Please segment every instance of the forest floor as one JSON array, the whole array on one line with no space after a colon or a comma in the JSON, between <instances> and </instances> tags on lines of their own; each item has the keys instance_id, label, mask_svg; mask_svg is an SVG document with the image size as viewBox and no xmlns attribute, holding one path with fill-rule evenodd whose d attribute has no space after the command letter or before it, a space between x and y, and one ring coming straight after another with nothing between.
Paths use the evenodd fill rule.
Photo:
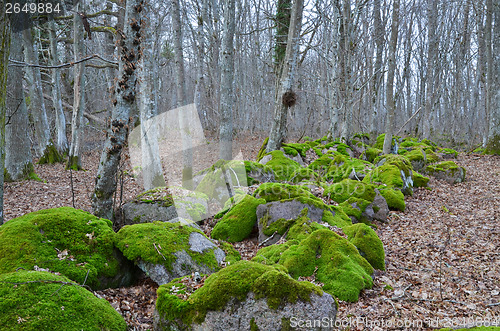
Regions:
<instances>
[{"instance_id":1,"label":"forest floor","mask_svg":"<svg viewBox=\"0 0 500 331\"><path fill-rule=\"evenodd\" d=\"M377 232L385 246L386 258L386 270L375 272L374 287L361 293L358 303L340 302L337 323L344 329L354 330L433 329L441 327L468 326L479 324L489 318L500 323L500 156L459 155L457 163L467 169L466 182L454 185L432 178L429 184L432 190L416 189L414 195L406 199L406 212L391 212L387 223L379 223ZM66 171L63 164L47 165L35 165L35 171L43 181L25 181L5 184L5 203L4 210L6 220L40 209L68 206L90 211L90 197L93 189L102 143L97 139L87 143L83 153L83 171ZM156 285L148 279L144 279L135 287L103 290L96 293L105 298L125 317L130 330L148 330L152 328L152 318L156 296ZM118 201L126 202L141 192L140 181L132 176L130 166L124 161L123 194L118 193ZM245 159L254 159L262 142L262 136L238 136L236 146L241 149ZM245 259L251 259L257 250L256 238L235 245ZM215 149L212 153L204 153L206 162L215 162L217 153ZM217 147L213 143L207 150Z\"/></svg>"}]
</instances>

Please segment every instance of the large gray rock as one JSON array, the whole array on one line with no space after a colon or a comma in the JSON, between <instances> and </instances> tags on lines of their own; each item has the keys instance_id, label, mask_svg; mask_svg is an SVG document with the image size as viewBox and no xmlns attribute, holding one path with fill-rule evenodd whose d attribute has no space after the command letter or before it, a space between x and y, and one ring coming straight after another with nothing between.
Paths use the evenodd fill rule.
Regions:
<instances>
[{"instance_id":1,"label":"large gray rock","mask_svg":"<svg viewBox=\"0 0 500 331\"><path fill-rule=\"evenodd\" d=\"M241 302L234 299L230 300L222 311L209 311L201 324L192 324L192 331L215 330L250 330L251 323L260 330L272 331L285 330L291 326L294 330L334 330L334 324L337 312L334 298L329 294L325 293L321 296L311 293L310 302L297 301L296 303L287 303L278 309L274 310L268 307L266 298L255 300L255 293L249 292L246 299ZM298 327L301 326L306 326L305 321L313 321L315 320L324 321L323 327Z\"/></svg>"},{"instance_id":2,"label":"large gray rock","mask_svg":"<svg viewBox=\"0 0 500 331\"><path fill-rule=\"evenodd\" d=\"M425 173L429 174L435 177L435 178L444 180L450 184L460 183L465 181L466 171L465 167L458 166L454 161L450 161L443 162L427 166L425 170Z\"/></svg>"},{"instance_id":3,"label":"large gray rock","mask_svg":"<svg viewBox=\"0 0 500 331\"><path fill-rule=\"evenodd\" d=\"M138 259L137 264L138 267L155 282L159 285L165 284L176 278L191 274L191 273L196 272L203 274L210 274L216 271L208 266L201 263L197 263L186 250L182 250L172 253L176 258L175 262L168 268L161 264L155 264ZM202 234L197 232L191 232L189 239L189 250L196 253L207 254L213 254L219 265L225 258L225 253L219 248L209 239Z\"/></svg>"},{"instance_id":4,"label":"large gray rock","mask_svg":"<svg viewBox=\"0 0 500 331\"><path fill-rule=\"evenodd\" d=\"M124 225L129 225L143 223L149 223L155 221L169 221L179 216L176 209L174 205L166 206L162 203L148 203L140 201L130 201L132 202L125 203L122 207L122 211L123 215Z\"/></svg>"},{"instance_id":5,"label":"large gray rock","mask_svg":"<svg viewBox=\"0 0 500 331\"><path fill-rule=\"evenodd\" d=\"M348 200L345 203L351 204L351 207L361 211L360 219L353 215L349 215L353 224L365 221L370 222L375 220L383 222L387 221L387 219L389 212L389 208L387 203L384 197L383 198L378 189L375 189L376 195L373 201L366 206L363 211L361 207L358 203L359 200L353 198L354 201Z\"/></svg>"},{"instance_id":6,"label":"large gray rock","mask_svg":"<svg viewBox=\"0 0 500 331\"><path fill-rule=\"evenodd\" d=\"M258 237L259 243L265 242L264 247L275 243L280 239L282 235L278 233L270 234L268 235L264 233L272 224L281 219L290 220L297 219L304 208L308 208L308 212L307 216L313 221L320 222L323 216L324 210L315 206L301 202L297 200L286 200L282 201L276 201L265 204L259 205L256 212L257 216L257 221L259 233Z\"/></svg>"}]
</instances>

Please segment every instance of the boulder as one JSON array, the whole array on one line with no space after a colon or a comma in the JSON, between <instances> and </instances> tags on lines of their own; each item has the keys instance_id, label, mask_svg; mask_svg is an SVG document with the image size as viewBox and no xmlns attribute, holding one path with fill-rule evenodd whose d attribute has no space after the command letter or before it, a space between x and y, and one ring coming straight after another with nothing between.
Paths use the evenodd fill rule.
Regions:
<instances>
[{"instance_id":1,"label":"boulder","mask_svg":"<svg viewBox=\"0 0 500 331\"><path fill-rule=\"evenodd\" d=\"M80 284L84 283L94 289L101 289L111 287L128 286L134 282L138 271L114 246L116 234L113 230L111 221L99 218L87 212L67 207L41 210L10 220L0 227L0 273L13 272L20 268L27 270L36 270L57 272Z\"/></svg>"},{"instance_id":2,"label":"boulder","mask_svg":"<svg viewBox=\"0 0 500 331\"><path fill-rule=\"evenodd\" d=\"M435 178L444 180L450 184L460 183L465 181L466 171L464 167L459 166L453 161L447 161L427 166L425 170L426 173L435 177Z\"/></svg>"},{"instance_id":3,"label":"boulder","mask_svg":"<svg viewBox=\"0 0 500 331\"><path fill-rule=\"evenodd\" d=\"M184 226L179 223L157 222L138 224L123 227L117 234L117 240L116 245L128 259L132 261L154 281L160 285L170 282L172 279L196 272L208 274L218 271L220 263L225 259L225 253L204 235L202 231L190 226Z\"/></svg>"},{"instance_id":4,"label":"boulder","mask_svg":"<svg viewBox=\"0 0 500 331\"><path fill-rule=\"evenodd\" d=\"M387 217L389 213L389 208L387 203L384 197L380 193L379 189L374 189L376 194L372 202L368 201L361 198L352 197L347 200L339 205L346 213L351 219L352 223L370 223L375 220L383 222L387 221Z\"/></svg>"},{"instance_id":5,"label":"boulder","mask_svg":"<svg viewBox=\"0 0 500 331\"><path fill-rule=\"evenodd\" d=\"M281 266L277 268L248 261L242 261L229 266L207 278L203 286L189 295L177 295L188 291L185 283L181 278L159 288L154 323L154 330L283 330L296 327L299 320L326 319L333 325L336 317L336 306L334 298L315 285L306 281L301 282L294 280L284 272Z\"/></svg>"},{"instance_id":6,"label":"boulder","mask_svg":"<svg viewBox=\"0 0 500 331\"><path fill-rule=\"evenodd\" d=\"M0 316L0 326L2 330L97 330L126 331L127 327L125 320L105 299L98 298L94 294L78 284L65 277L42 271L27 271L21 270L16 272L0 274L0 307L2 308Z\"/></svg>"}]
</instances>

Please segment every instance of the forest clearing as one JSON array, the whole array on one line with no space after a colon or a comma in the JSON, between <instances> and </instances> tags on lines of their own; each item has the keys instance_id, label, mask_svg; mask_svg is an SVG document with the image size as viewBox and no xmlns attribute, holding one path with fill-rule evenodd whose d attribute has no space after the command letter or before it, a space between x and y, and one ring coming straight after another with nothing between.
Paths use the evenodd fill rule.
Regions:
<instances>
[{"instance_id":1,"label":"forest clearing","mask_svg":"<svg viewBox=\"0 0 500 331\"><path fill-rule=\"evenodd\" d=\"M0 271L0 330L419 330L500 330L500 1L383 0L273 0L112 0L106 1L22 0L15 2L0 1Z\"/></svg>"}]
</instances>

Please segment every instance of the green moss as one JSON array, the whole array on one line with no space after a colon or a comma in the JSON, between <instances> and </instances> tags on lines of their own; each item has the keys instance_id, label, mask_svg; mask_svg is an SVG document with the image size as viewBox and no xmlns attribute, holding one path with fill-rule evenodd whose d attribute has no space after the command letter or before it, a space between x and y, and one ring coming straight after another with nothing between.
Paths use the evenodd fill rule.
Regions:
<instances>
[{"instance_id":1,"label":"green moss","mask_svg":"<svg viewBox=\"0 0 500 331\"><path fill-rule=\"evenodd\" d=\"M377 136L375 145L372 147L382 150L383 148L383 146L385 138L385 133L384 133Z\"/></svg>"},{"instance_id":2,"label":"green moss","mask_svg":"<svg viewBox=\"0 0 500 331\"><path fill-rule=\"evenodd\" d=\"M121 330L125 331L127 326L122 316L104 299L98 299L89 291L72 282L67 278L46 272L24 271L0 274L0 330L6 330ZM69 284L63 286L63 282Z\"/></svg>"},{"instance_id":3,"label":"green moss","mask_svg":"<svg viewBox=\"0 0 500 331\"><path fill-rule=\"evenodd\" d=\"M303 167L299 163L288 158L284 155L282 151L278 150L271 152L265 155L271 155L272 159L266 163L266 166L272 169L275 175L276 180L283 181L289 181L297 170L301 169Z\"/></svg>"},{"instance_id":4,"label":"green moss","mask_svg":"<svg viewBox=\"0 0 500 331\"><path fill-rule=\"evenodd\" d=\"M174 202L172 195L167 187L159 187L146 191L138 195L134 200L138 202L147 203L158 203L165 207L173 206Z\"/></svg>"},{"instance_id":5,"label":"green moss","mask_svg":"<svg viewBox=\"0 0 500 331\"><path fill-rule=\"evenodd\" d=\"M444 161L446 162L441 162L436 164L430 165L426 167L425 172L432 175L436 173L437 172L448 172L452 174L453 175L458 171L461 169L459 168L463 169L465 175L465 168L461 167L460 167L453 161Z\"/></svg>"},{"instance_id":6,"label":"green moss","mask_svg":"<svg viewBox=\"0 0 500 331\"><path fill-rule=\"evenodd\" d=\"M404 196L402 192L398 190L393 188L380 186L378 189L379 189L380 193L384 198L386 201L388 205L389 209L394 210L404 211L405 209L405 205Z\"/></svg>"},{"instance_id":7,"label":"green moss","mask_svg":"<svg viewBox=\"0 0 500 331\"><path fill-rule=\"evenodd\" d=\"M274 174L273 170L269 167L261 164L257 162L249 161L244 161L245 170L247 175L247 185L250 185L249 186L260 182L254 178L253 179L253 174L260 174L265 176L269 178L274 178Z\"/></svg>"},{"instance_id":8,"label":"green moss","mask_svg":"<svg viewBox=\"0 0 500 331\"><path fill-rule=\"evenodd\" d=\"M333 154L326 154L318 158L309 164L308 167L309 169L322 173L326 171L329 168L332 161L335 157L337 155Z\"/></svg>"},{"instance_id":9,"label":"green moss","mask_svg":"<svg viewBox=\"0 0 500 331\"><path fill-rule=\"evenodd\" d=\"M442 148L438 150L438 154L439 153L447 155L453 155L453 158L457 158L458 156L458 152L456 150L449 148Z\"/></svg>"},{"instance_id":10,"label":"green moss","mask_svg":"<svg viewBox=\"0 0 500 331\"><path fill-rule=\"evenodd\" d=\"M414 171L412 176L413 178L413 186L416 187L426 187L428 186L429 178L424 176L419 173Z\"/></svg>"},{"instance_id":11,"label":"green moss","mask_svg":"<svg viewBox=\"0 0 500 331\"><path fill-rule=\"evenodd\" d=\"M385 253L383 244L374 230L369 226L363 223L359 223L343 228L343 232L348 236L348 240L357 247L360 254L362 256L370 263L373 268L381 270L385 270Z\"/></svg>"},{"instance_id":12,"label":"green moss","mask_svg":"<svg viewBox=\"0 0 500 331\"><path fill-rule=\"evenodd\" d=\"M258 198L262 198L269 202L287 199L298 197L304 197L315 198L313 194L309 190L306 186L298 185L292 185L280 183L265 183L260 185L254 193L254 196Z\"/></svg>"},{"instance_id":13,"label":"green moss","mask_svg":"<svg viewBox=\"0 0 500 331\"><path fill-rule=\"evenodd\" d=\"M23 169L20 174L16 178L12 178L11 173L10 175L5 167L4 170L4 182L13 182L18 180L29 179L38 181L42 181L39 177L34 171L34 167L32 162L29 162L24 165Z\"/></svg>"},{"instance_id":14,"label":"green moss","mask_svg":"<svg viewBox=\"0 0 500 331\"><path fill-rule=\"evenodd\" d=\"M219 266L215 256L208 251L201 253L195 252L190 250L189 239L191 232L197 232L203 235L203 232L193 227L188 226L184 226L179 223L173 223L156 221L152 223L144 223L124 226L117 234L116 245L123 253L126 258L135 262L139 259L154 264L161 264L168 270L172 270L172 265L177 259L174 253L183 250L187 252L193 260L200 264L202 264L213 270L217 270Z\"/></svg>"},{"instance_id":15,"label":"green moss","mask_svg":"<svg viewBox=\"0 0 500 331\"><path fill-rule=\"evenodd\" d=\"M241 256L240 254L234 247L231 243L226 242L222 241L219 246L226 254L225 261L229 264L233 264L236 262L241 260Z\"/></svg>"},{"instance_id":16,"label":"green moss","mask_svg":"<svg viewBox=\"0 0 500 331\"><path fill-rule=\"evenodd\" d=\"M256 223L257 219L256 212L257 206L266 202L264 199L258 199L249 195L247 195L218 221L211 233L212 238L224 240L231 242L235 242L240 241L248 237Z\"/></svg>"},{"instance_id":17,"label":"green moss","mask_svg":"<svg viewBox=\"0 0 500 331\"><path fill-rule=\"evenodd\" d=\"M372 162L379 156L383 154L383 153L382 149L372 147L370 148L369 148L364 151L364 155L367 161Z\"/></svg>"},{"instance_id":18,"label":"green moss","mask_svg":"<svg viewBox=\"0 0 500 331\"><path fill-rule=\"evenodd\" d=\"M297 245L299 242L299 240L288 240L284 243L280 244L276 244L261 248L257 251L256 256L251 261L267 265L276 265L279 261L283 252L285 251L293 245Z\"/></svg>"},{"instance_id":19,"label":"green moss","mask_svg":"<svg viewBox=\"0 0 500 331\"><path fill-rule=\"evenodd\" d=\"M219 160L211 167L202 171L201 173L206 174L196 188L196 191L204 194L211 199L215 199L223 205L227 199L227 194L219 195L217 190L222 188L227 191L226 187L227 187L223 170L225 170L228 177L230 176L231 183L235 186L247 186L246 166L244 162L235 160L231 161Z\"/></svg>"},{"instance_id":20,"label":"green moss","mask_svg":"<svg viewBox=\"0 0 500 331\"><path fill-rule=\"evenodd\" d=\"M118 261L114 258L113 249L115 234L112 229L111 221L96 217L87 212L67 207L43 210L27 214L21 217L10 220L0 227L0 273L12 272L18 268L31 269L36 265L41 268L46 268L59 273L82 284L87 276L86 284L94 288L100 288L100 277L114 277L118 271Z\"/></svg>"},{"instance_id":21,"label":"green moss","mask_svg":"<svg viewBox=\"0 0 500 331\"><path fill-rule=\"evenodd\" d=\"M361 198L368 201L373 201L376 194L373 185L367 183L349 179L345 179L340 182L332 185L325 189L323 195L329 197L333 200L339 203L345 201L351 197Z\"/></svg>"},{"instance_id":22,"label":"green moss","mask_svg":"<svg viewBox=\"0 0 500 331\"><path fill-rule=\"evenodd\" d=\"M365 288L371 288L373 284L371 276L373 269L369 263L362 257L360 256L356 247L349 242L332 231L326 229L315 231L297 245L293 245L281 254L279 263L286 267L292 277L297 278L301 276L309 277L316 273L315 279L324 284L323 290L337 297L342 300L353 302L357 301L360 291Z\"/></svg>"},{"instance_id":23,"label":"green moss","mask_svg":"<svg viewBox=\"0 0 500 331\"><path fill-rule=\"evenodd\" d=\"M311 147L309 144L305 143L287 143L282 145L285 151L288 150L285 148L290 148L295 150L296 151L294 155L293 153L292 155L296 156L298 154L297 153L301 155L301 157L305 157L308 150L312 148ZM291 153L285 152L288 154L290 154Z\"/></svg>"},{"instance_id":24,"label":"green moss","mask_svg":"<svg viewBox=\"0 0 500 331\"><path fill-rule=\"evenodd\" d=\"M385 164L372 170L363 180L364 183L377 184L384 184L387 186L392 187L403 188L403 182L400 170L397 166L389 164Z\"/></svg>"},{"instance_id":25,"label":"green moss","mask_svg":"<svg viewBox=\"0 0 500 331\"><path fill-rule=\"evenodd\" d=\"M317 230L325 229L325 226L319 224L310 220L307 216L307 208L302 211L300 216L296 219L292 226L288 229L288 233L286 237L287 240L295 240L300 241L305 239L313 232ZM326 212L331 213L327 211Z\"/></svg>"},{"instance_id":26,"label":"green moss","mask_svg":"<svg viewBox=\"0 0 500 331\"><path fill-rule=\"evenodd\" d=\"M82 170L80 158L77 156L69 156L68 161L66 165L66 170L71 170L78 171ZM49 162L44 162L47 163L51 163Z\"/></svg>"},{"instance_id":27,"label":"green moss","mask_svg":"<svg viewBox=\"0 0 500 331\"><path fill-rule=\"evenodd\" d=\"M428 148L424 150L426 154L427 162L428 163L434 163L439 161L439 156L430 148Z\"/></svg>"},{"instance_id":28,"label":"green moss","mask_svg":"<svg viewBox=\"0 0 500 331\"><path fill-rule=\"evenodd\" d=\"M183 328L194 323L202 323L208 310L220 310L233 298L241 301L245 300L249 292L255 293L255 299L266 298L269 308L274 309L287 302L309 301L311 293L316 293L320 295L323 293L320 288L311 283L295 281L283 272L273 267L250 261L240 261L221 270L209 276L202 287L197 290L185 301L177 297L172 290L172 286L182 289L182 284L178 280L159 287L157 292L158 296L156 305L161 318L171 321Z\"/></svg>"},{"instance_id":29,"label":"green moss","mask_svg":"<svg viewBox=\"0 0 500 331\"><path fill-rule=\"evenodd\" d=\"M387 154L376 158L373 163L379 166L382 165L393 165L404 172L405 176L411 176L413 169L413 168L409 160L404 156L392 154Z\"/></svg>"},{"instance_id":30,"label":"green moss","mask_svg":"<svg viewBox=\"0 0 500 331\"><path fill-rule=\"evenodd\" d=\"M436 148L437 146L437 144L433 142L428 139L424 139L421 141L424 145L425 144L431 147L432 148Z\"/></svg>"},{"instance_id":31,"label":"green moss","mask_svg":"<svg viewBox=\"0 0 500 331\"><path fill-rule=\"evenodd\" d=\"M256 323L255 324L255 319L253 316L252 319L250 321L250 331L259 331L259 329Z\"/></svg>"},{"instance_id":32,"label":"green moss","mask_svg":"<svg viewBox=\"0 0 500 331\"><path fill-rule=\"evenodd\" d=\"M343 156L342 158L337 156L331 164L324 179L333 181L334 182L338 182L349 177L354 170L357 176L362 177L368 173L374 166L369 162L362 160Z\"/></svg>"},{"instance_id":33,"label":"green moss","mask_svg":"<svg viewBox=\"0 0 500 331\"><path fill-rule=\"evenodd\" d=\"M319 178L320 176L314 171L309 168L305 168L301 167L300 169L295 170L291 177L291 182L296 183L298 183L304 181L308 181L312 180L313 181Z\"/></svg>"},{"instance_id":34,"label":"green moss","mask_svg":"<svg viewBox=\"0 0 500 331\"><path fill-rule=\"evenodd\" d=\"M64 162L64 160L60 153L59 153L57 149L52 142L45 148L45 149L42 156L38 162L38 164L52 164L57 163Z\"/></svg>"},{"instance_id":35,"label":"green moss","mask_svg":"<svg viewBox=\"0 0 500 331\"><path fill-rule=\"evenodd\" d=\"M485 149L485 154L487 154L494 155L492 154L500 155L500 135L494 135L488 139Z\"/></svg>"},{"instance_id":36,"label":"green moss","mask_svg":"<svg viewBox=\"0 0 500 331\"><path fill-rule=\"evenodd\" d=\"M340 206L348 216L351 216L355 218L358 222L367 223L368 223L368 220L364 217L362 215L366 208L371 202L360 198L354 197L350 197L350 198L338 205Z\"/></svg>"},{"instance_id":37,"label":"green moss","mask_svg":"<svg viewBox=\"0 0 500 331\"><path fill-rule=\"evenodd\" d=\"M257 156L256 161L259 162L266 153L267 144L268 144L269 137L266 137L262 144Z\"/></svg>"},{"instance_id":38,"label":"green moss","mask_svg":"<svg viewBox=\"0 0 500 331\"><path fill-rule=\"evenodd\" d=\"M351 220L349 217L341 207L337 206L330 206L330 211L324 211L322 219L322 221L330 225L340 227L338 228L342 228L344 227L352 224Z\"/></svg>"}]
</instances>

